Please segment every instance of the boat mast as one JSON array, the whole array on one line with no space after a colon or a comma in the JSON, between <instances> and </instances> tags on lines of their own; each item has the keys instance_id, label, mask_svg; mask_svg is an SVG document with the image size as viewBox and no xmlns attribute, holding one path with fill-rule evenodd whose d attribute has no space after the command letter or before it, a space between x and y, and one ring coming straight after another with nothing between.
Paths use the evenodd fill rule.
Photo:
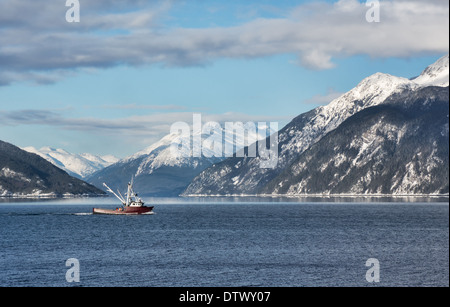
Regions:
<instances>
[{"instance_id":1,"label":"boat mast","mask_svg":"<svg viewBox=\"0 0 450 307\"><path fill-rule=\"evenodd\" d=\"M126 206L129 206L130 204L131 187L131 183L128 183L127 197L126 202Z\"/></svg>"},{"instance_id":2,"label":"boat mast","mask_svg":"<svg viewBox=\"0 0 450 307\"><path fill-rule=\"evenodd\" d=\"M131 179L131 183L128 183L127 197L126 202L126 206L129 206L131 203L131 199L133 191L132 188L133 183L134 179L134 176L132 176Z\"/></svg>"}]
</instances>

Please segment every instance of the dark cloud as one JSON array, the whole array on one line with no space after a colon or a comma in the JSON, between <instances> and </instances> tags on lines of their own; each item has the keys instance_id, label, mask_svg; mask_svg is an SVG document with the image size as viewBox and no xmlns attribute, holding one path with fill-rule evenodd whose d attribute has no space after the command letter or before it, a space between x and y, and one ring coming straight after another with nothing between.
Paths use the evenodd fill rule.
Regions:
<instances>
[{"instance_id":1,"label":"dark cloud","mask_svg":"<svg viewBox=\"0 0 450 307\"><path fill-rule=\"evenodd\" d=\"M65 115L63 110L25 109L14 111L0 111L0 126L5 125L40 125L58 127L70 130L93 131L99 130L103 132L109 131L113 133L136 134L149 133L147 131L159 127L165 130L157 133L167 133L171 124L178 121L182 121L192 123L193 116L193 112L182 112L156 113L148 115L132 116L118 119L78 118L72 118ZM239 113L230 112L222 114L203 114L202 117L204 122L213 121L222 123L240 121L244 122L249 121L265 121L287 120L283 117L259 116L255 116ZM134 105L128 105L131 107L139 107Z\"/></svg>"},{"instance_id":2,"label":"dark cloud","mask_svg":"<svg viewBox=\"0 0 450 307\"><path fill-rule=\"evenodd\" d=\"M134 142L134 145L139 144L146 146L156 141L169 133L172 124L181 121L185 122L192 127L193 117L193 112L176 112L158 113L147 115L135 116L113 119L102 119L85 117L79 118L73 118L68 116L66 110L62 110L24 109L26 110L8 111L0 111L0 128L3 126L40 126L41 128L60 129L73 132L88 132L90 136L95 134L104 137L112 136L116 139L125 139L129 142ZM213 121L219 123L223 126L225 122L268 122L287 121L292 118L265 116L257 116L239 113L230 113L220 114L201 114L203 124Z\"/></svg>"}]
</instances>

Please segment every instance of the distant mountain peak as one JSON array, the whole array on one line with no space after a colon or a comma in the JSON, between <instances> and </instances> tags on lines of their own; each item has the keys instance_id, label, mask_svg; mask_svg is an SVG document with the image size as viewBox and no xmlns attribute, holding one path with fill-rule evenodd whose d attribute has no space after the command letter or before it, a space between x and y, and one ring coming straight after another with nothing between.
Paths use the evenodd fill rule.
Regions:
<instances>
[{"instance_id":1,"label":"distant mountain peak","mask_svg":"<svg viewBox=\"0 0 450 307\"><path fill-rule=\"evenodd\" d=\"M0 141L0 197L68 197L86 195L101 195L105 193L94 187L79 179L70 176L59 167L55 166L54 163L49 163L49 159L44 159L38 155L21 149L11 144Z\"/></svg>"},{"instance_id":2,"label":"distant mountain peak","mask_svg":"<svg viewBox=\"0 0 450 307\"><path fill-rule=\"evenodd\" d=\"M422 74L411 80L421 86L437 86L444 87L449 86L449 55L447 54L425 69Z\"/></svg>"},{"instance_id":3,"label":"distant mountain peak","mask_svg":"<svg viewBox=\"0 0 450 307\"><path fill-rule=\"evenodd\" d=\"M178 137L179 139L179 135L175 134L168 134L158 141L149 146L142 150L134 154L119 161L121 163L126 163L130 161L135 160L143 156L145 156L149 155L153 153L157 150L162 150L168 148Z\"/></svg>"},{"instance_id":4,"label":"distant mountain peak","mask_svg":"<svg viewBox=\"0 0 450 307\"><path fill-rule=\"evenodd\" d=\"M119 159L113 156L109 156L101 157L86 153L79 155L70 153L63 149L56 149L48 146L37 149L31 146L23 148L25 151L36 154L45 159L51 163L67 172L71 175L79 178L83 178L118 161Z\"/></svg>"},{"instance_id":5,"label":"distant mountain peak","mask_svg":"<svg viewBox=\"0 0 450 307\"><path fill-rule=\"evenodd\" d=\"M240 138L231 137L226 132L226 128L214 129L208 128L218 127L212 123L202 123L202 129L191 131L189 135L183 135L176 133L170 133L152 145L100 171L93 174L86 179L100 189L105 181L114 186L125 186L132 175L136 178L136 188L142 191L141 195L177 196L184 190L194 177L206 168L225 159L225 148L236 148L235 152L245 147L247 141L262 138L258 132L249 130ZM194 136L202 138L201 156L193 156L193 149L186 146L182 150L172 151L171 144L191 143ZM213 143L209 137L213 137L217 141L222 140L222 151L219 156L212 147ZM267 131L270 127L257 126ZM239 131L233 130L232 134L236 135Z\"/></svg>"},{"instance_id":6,"label":"distant mountain peak","mask_svg":"<svg viewBox=\"0 0 450 307\"><path fill-rule=\"evenodd\" d=\"M382 102L387 97L396 91L399 91L405 88L413 88L418 86L415 83L408 79L378 72L364 79L354 88L345 94L331 102L329 105L332 109L335 104L340 103L344 100L349 101L360 101L364 100L366 104L374 105Z\"/></svg>"}]
</instances>

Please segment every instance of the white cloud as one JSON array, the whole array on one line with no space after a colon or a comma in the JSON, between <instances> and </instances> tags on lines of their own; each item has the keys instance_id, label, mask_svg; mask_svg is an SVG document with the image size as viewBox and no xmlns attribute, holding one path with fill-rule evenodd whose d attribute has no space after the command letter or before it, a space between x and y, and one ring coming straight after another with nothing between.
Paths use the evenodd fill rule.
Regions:
<instances>
[{"instance_id":1,"label":"white cloud","mask_svg":"<svg viewBox=\"0 0 450 307\"><path fill-rule=\"evenodd\" d=\"M177 2L166 1L150 2L134 0L120 1L91 1L82 6L82 23L69 25L64 19L65 7L56 5L53 1L36 0L32 1L17 0L0 2L0 85L27 80L38 82L53 82L65 77L68 71L75 72L80 69L113 67L120 64L131 65L149 65L157 63L168 66L204 65L221 58L255 58L283 54L297 54L298 64L311 69L329 69L335 67L334 58L358 55L368 55L375 58L402 57L412 57L418 55L447 53L449 48L449 1L433 0L381 1L381 23L368 23L365 19L367 8L364 2L353 0L341 0L334 3L317 2L304 4L292 9L291 13L284 17L276 18L258 18L238 26L207 28L174 28L162 24L163 16L170 15L170 8Z\"/></svg>"},{"instance_id":2,"label":"white cloud","mask_svg":"<svg viewBox=\"0 0 450 307\"><path fill-rule=\"evenodd\" d=\"M327 93L323 95L319 94L316 95L311 98L304 101L304 102L308 104L319 105L324 105L328 104L335 99L343 95L344 94L343 92L339 92L332 88L331 88L329 89L328 89Z\"/></svg>"},{"instance_id":3,"label":"white cloud","mask_svg":"<svg viewBox=\"0 0 450 307\"><path fill-rule=\"evenodd\" d=\"M130 110L169 110L173 111L176 110L180 111L181 110L185 110L186 108L185 106L177 105L140 105L133 103L131 104L109 105L104 105L100 106L100 108L105 109L109 109ZM98 108L94 106L93 106L92 108ZM89 108L91 107L86 107Z\"/></svg>"}]
</instances>

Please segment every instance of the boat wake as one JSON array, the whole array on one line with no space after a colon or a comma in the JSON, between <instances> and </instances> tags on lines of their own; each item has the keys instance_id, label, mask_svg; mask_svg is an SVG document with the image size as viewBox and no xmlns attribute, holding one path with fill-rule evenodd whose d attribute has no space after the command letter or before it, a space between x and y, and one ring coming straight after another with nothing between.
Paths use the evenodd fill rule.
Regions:
<instances>
[{"instance_id":1,"label":"boat wake","mask_svg":"<svg viewBox=\"0 0 450 307\"><path fill-rule=\"evenodd\" d=\"M143 213L140 215L153 215L156 213L152 211L149 212Z\"/></svg>"},{"instance_id":2,"label":"boat wake","mask_svg":"<svg viewBox=\"0 0 450 307\"><path fill-rule=\"evenodd\" d=\"M70 215L83 216L92 215L92 212L78 213L25 213L7 212L9 213L4 213L0 214L0 216L10 216L14 217L15 216L19 217L32 216L59 216Z\"/></svg>"}]
</instances>

